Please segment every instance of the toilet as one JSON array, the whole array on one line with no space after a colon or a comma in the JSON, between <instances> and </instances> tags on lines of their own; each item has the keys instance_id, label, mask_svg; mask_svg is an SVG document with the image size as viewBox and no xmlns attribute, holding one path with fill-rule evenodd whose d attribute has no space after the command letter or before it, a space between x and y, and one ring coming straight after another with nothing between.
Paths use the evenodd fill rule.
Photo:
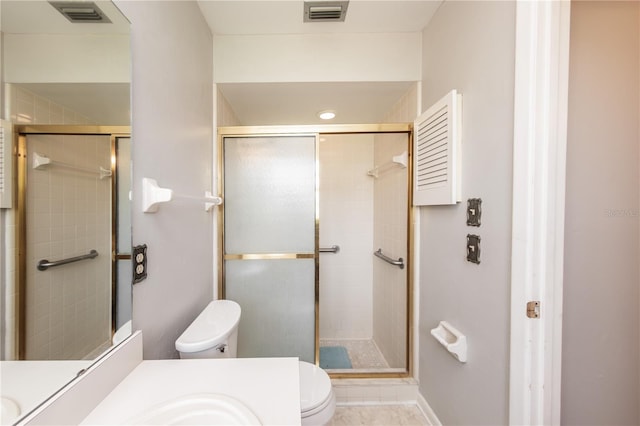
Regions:
<instances>
[{"instance_id":1,"label":"toilet","mask_svg":"<svg viewBox=\"0 0 640 426\"><path fill-rule=\"evenodd\" d=\"M329 423L335 411L336 405L336 399L329 376L324 370L313 364L303 361L299 361L300 389L301 421L302 425L325 425Z\"/></svg>"},{"instance_id":2,"label":"toilet","mask_svg":"<svg viewBox=\"0 0 640 426\"><path fill-rule=\"evenodd\" d=\"M236 358L238 328L241 312L241 308L236 302L228 300L217 300L211 302L189 326L176 341L175 346L182 359L203 358ZM302 425L324 425L329 423L335 411L336 399L328 374L320 368L308 362L299 361L300 391L301 421Z\"/></svg>"}]
</instances>

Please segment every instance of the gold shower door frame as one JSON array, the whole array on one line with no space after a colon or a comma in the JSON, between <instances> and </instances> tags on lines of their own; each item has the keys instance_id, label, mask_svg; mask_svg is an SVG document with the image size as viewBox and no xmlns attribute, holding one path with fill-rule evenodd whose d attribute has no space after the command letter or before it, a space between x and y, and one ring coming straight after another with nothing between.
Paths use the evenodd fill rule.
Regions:
<instances>
[{"instance_id":1,"label":"gold shower door frame","mask_svg":"<svg viewBox=\"0 0 640 426\"><path fill-rule=\"evenodd\" d=\"M16 221L16 246L18 250L16 261L16 279L17 283L16 302L16 326L18 330L16 336L17 360L26 359L26 267L26 194L27 186L26 177L27 173L26 140L28 135L44 134L53 135L77 135L110 136L110 170L112 174L111 185L111 204L112 208L111 241L111 336L115 332L116 326L117 289L116 284L117 276L116 269L118 260L130 259L130 254L126 255L117 253L117 215L116 147L116 140L120 138L131 138L131 126L60 125L44 125L31 124L14 126L14 139L13 144L15 148L14 161L14 170L16 170L16 204L17 208Z\"/></svg>"},{"instance_id":2,"label":"gold shower door frame","mask_svg":"<svg viewBox=\"0 0 640 426\"><path fill-rule=\"evenodd\" d=\"M319 166L318 155L318 140L321 135L372 134L382 134L386 133L407 134L407 150L409 154L407 169L407 192L408 196L407 215L407 246L406 273L407 308L406 329L406 370L402 372L353 372L329 373L331 378L403 378L412 376L413 370L413 279L414 272L413 254L413 233L412 184L413 180L412 165L413 127L412 123L390 123L384 124L323 125L281 126L243 126L221 127L217 128L217 164L217 192L224 200L224 139L238 137L316 136L316 188L315 231L315 251L314 255L304 254L287 254L273 253L257 255L253 254L241 255L226 255L224 251L224 223L224 207L218 211L218 294L220 299L225 299L225 260L254 259L315 258L315 364L319 366L319 350L320 346L319 325L319 202L318 173Z\"/></svg>"}]
</instances>

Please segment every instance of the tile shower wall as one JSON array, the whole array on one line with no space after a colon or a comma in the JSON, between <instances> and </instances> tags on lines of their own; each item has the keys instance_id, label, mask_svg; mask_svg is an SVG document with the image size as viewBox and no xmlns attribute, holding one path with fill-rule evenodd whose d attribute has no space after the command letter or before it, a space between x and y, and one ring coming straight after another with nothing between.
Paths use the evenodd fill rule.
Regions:
<instances>
[{"instance_id":1,"label":"tile shower wall","mask_svg":"<svg viewBox=\"0 0 640 426\"><path fill-rule=\"evenodd\" d=\"M227 99L223 95L219 88L216 88L216 110L217 126L237 126L241 124Z\"/></svg>"},{"instance_id":2,"label":"tile shower wall","mask_svg":"<svg viewBox=\"0 0 640 426\"><path fill-rule=\"evenodd\" d=\"M15 301L17 300L16 271L17 258L16 235L16 230L14 210L10 209L0 209L0 224L3 228L1 233L3 240L1 243L5 254L0 261L3 262L1 269L3 276L4 284L1 289L3 293L1 299L4 300L4 311L0 320L3 326L2 341L2 352L0 356L2 360L12 360L17 358L17 349L15 345L16 337L15 323L16 309Z\"/></svg>"},{"instance_id":3,"label":"tile shower wall","mask_svg":"<svg viewBox=\"0 0 640 426\"><path fill-rule=\"evenodd\" d=\"M78 125L97 124L89 118L75 111L16 85L6 83L5 88L9 101L9 116L11 121L15 124L57 124Z\"/></svg>"},{"instance_id":4,"label":"tile shower wall","mask_svg":"<svg viewBox=\"0 0 640 426\"><path fill-rule=\"evenodd\" d=\"M407 271L376 258L373 267L374 339L390 366L398 368L406 366L407 308ZM394 166L383 170L375 180L374 233L374 250L381 248L386 255L395 259L400 258L407 259L407 169L399 166ZM376 135L375 150L375 162L380 165L390 162L392 157L402 154L406 149L407 136L402 134Z\"/></svg>"},{"instance_id":5,"label":"tile shower wall","mask_svg":"<svg viewBox=\"0 0 640 426\"><path fill-rule=\"evenodd\" d=\"M72 171L61 167L49 166L43 169L32 169L30 153L36 152L57 161L89 169L110 166L110 138L106 136L76 136L30 135L27 142L28 152L26 213L27 223L26 359L82 359L101 345L109 342L111 326L111 181L88 173ZM98 250L98 258L40 271L35 268L40 259L55 260L87 254L92 249Z\"/></svg>"},{"instance_id":6,"label":"tile shower wall","mask_svg":"<svg viewBox=\"0 0 640 426\"><path fill-rule=\"evenodd\" d=\"M390 367L406 367L407 329L407 272L375 258L373 266L373 334L374 340L383 354ZM375 200L374 213L374 250L380 248L391 257L407 259L407 177L407 170L396 166L380 174L374 185ZM392 157L400 154L406 150L406 135L375 135L375 164L384 164L390 161ZM387 122L410 122L416 117L417 105L417 83L394 105L383 121Z\"/></svg>"},{"instance_id":7,"label":"tile shower wall","mask_svg":"<svg viewBox=\"0 0 640 426\"><path fill-rule=\"evenodd\" d=\"M335 244L341 246L338 254L321 253L320 272L320 339L372 338L372 258L371 249L373 245L373 179L365 173L373 167L373 137L369 135L323 135L320 140L320 247L328 247Z\"/></svg>"},{"instance_id":8,"label":"tile shower wall","mask_svg":"<svg viewBox=\"0 0 640 426\"><path fill-rule=\"evenodd\" d=\"M419 99L418 95L419 91L418 83L414 83L406 93L399 99L385 116L383 122L391 123L396 122L413 122L419 114Z\"/></svg>"}]
</instances>

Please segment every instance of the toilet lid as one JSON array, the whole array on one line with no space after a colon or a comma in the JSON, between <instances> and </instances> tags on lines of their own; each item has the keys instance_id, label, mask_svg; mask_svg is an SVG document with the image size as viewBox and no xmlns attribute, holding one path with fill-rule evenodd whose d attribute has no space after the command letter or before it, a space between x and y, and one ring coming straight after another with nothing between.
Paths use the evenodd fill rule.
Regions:
<instances>
[{"instance_id":1,"label":"toilet lid","mask_svg":"<svg viewBox=\"0 0 640 426\"><path fill-rule=\"evenodd\" d=\"M239 323L241 312L240 306L236 302L229 300L216 300L211 302L189 326L176 341L175 346L178 351L185 353L192 353L206 350L211 348L229 335Z\"/></svg>"},{"instance_id":2,"label":"toilet lid","mask_svg":"<svg viewBox=\"0 0 640 426\"><path fill-rule=\"evenodd\" d=\"M303 413L314 409L326 402L330 398L332 387L330 379L327 373L319 367L304 361L299 361L300 387L300 394L301 412Z\"/></svg>"}]
</instances>

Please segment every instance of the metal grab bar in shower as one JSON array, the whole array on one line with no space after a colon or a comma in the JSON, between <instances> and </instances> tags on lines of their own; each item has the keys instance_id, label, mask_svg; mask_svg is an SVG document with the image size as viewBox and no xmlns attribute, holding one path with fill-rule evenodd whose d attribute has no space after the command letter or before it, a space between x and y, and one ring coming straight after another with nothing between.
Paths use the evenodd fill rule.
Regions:
<instances>
[{"instance_id":1,"label":"metal grab bar in shower","mask_svg":"<svg viewBox=\"0 0 640 426\"><path fill-rule=\"evenodd\" d=\"M381 248L378 249L378 250L374 252L374 255L379 258L390 264L397 266L401 269L405 268L404 267L404 262L402 258L398 258L398 260L395 260L383 254Z\"/></svg>"},{"instance_id":2,"label":"metal grab bar in shower","mask_svg":"<svg viewBox=\"0 0 640 426\"><path fill-rule=\"evenodd\" d=\"M319 248L319 252L322 253L337 253L340 251L340 247L337 245L333 245L333 246L326 248Z\"/></svg>"},{"instance_id":3,"label":"metal grab bar in shower","mask_svg":"<svg viewBox=\"0 0 640 426\"><path fill-rule=\"evenodd\" d=\"M56 261L51 262L45 259L38 262L37 267L38 270L43 271L47 270L48 268L58 266L75 262L87 259L92 259L98 256L98 252L95 250L91 250L88 254Z\"/></svg>"}]
</instances>

